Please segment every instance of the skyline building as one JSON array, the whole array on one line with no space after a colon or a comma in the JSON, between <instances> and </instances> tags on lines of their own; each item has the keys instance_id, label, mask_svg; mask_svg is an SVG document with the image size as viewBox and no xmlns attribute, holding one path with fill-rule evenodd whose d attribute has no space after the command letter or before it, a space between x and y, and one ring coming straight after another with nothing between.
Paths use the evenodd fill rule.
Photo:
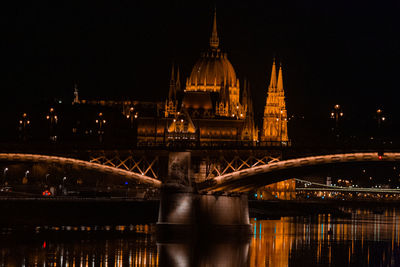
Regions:
<instances>
[{"instance_id":1,"label":"skyline building","mask_svg":"<svg viewBox=\"0 0 400 267\"><path fill-rule=\"evenodd\" d=\"M275 58L273 62L270 82L267 95L266 103L264 111L263 124L263 128L261 137L261 141L279 142L275 144L287 145L289 140L288 138L287 123L287 114L283 84L282 70L282 66L280 63L278 77L276 75L276 69Z\"/></svg>"}]
</instances>

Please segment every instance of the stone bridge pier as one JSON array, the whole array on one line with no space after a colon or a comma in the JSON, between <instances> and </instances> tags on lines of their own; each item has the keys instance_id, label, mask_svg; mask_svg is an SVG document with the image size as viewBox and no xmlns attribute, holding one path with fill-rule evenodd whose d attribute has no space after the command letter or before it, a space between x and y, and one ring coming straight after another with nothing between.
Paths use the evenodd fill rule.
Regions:
<instances>
[{"instance_id":1,"label":"stone bridge pier","mask_svg":"<svg viewBox=\"0 0 400 267\"><path fill-rule=\"evenodd\" d=\"M157 229L159 240L184 239L191 236L197 236L202 237L206 235L215 236L226 235L232 233L238 238L244 238L251 234L251 227L249 217L247 195L243 194L229 195L220 193L216 195L211 193L201 194L196 191L191 174L191 152L172 152L169 154L168 167L168 173L167 177L164 181L161 190L161 197Z\"/></svg>"}]
</instances>

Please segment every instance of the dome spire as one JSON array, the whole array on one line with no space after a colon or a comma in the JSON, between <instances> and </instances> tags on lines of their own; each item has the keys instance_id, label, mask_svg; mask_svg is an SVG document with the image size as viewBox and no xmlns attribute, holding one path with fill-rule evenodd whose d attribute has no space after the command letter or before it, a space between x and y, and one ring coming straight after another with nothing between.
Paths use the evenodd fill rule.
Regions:
<instances>
[{"instance_id":1,"label":"dome spire","mask_svg":"<svg viewBox=\"0 0 400 267\"><path fill-rule=\"evenodd\" d=\"M216 13L216 8L214 11L214 18L213 23L212 34L210 40L210 47L213 49L218 49L219 44L219 40L217 30Z\"/></svg>"}]
</instances>

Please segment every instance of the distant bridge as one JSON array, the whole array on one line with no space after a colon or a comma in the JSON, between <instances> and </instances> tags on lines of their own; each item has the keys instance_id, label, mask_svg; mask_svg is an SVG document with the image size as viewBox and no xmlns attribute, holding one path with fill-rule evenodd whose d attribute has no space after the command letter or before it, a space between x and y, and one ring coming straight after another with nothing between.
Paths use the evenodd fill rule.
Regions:
<instances>
[{"instance_id":1,"label":"distant bridge","mask_svg":"<svg viewBox=\"0 0 400 267\"><path fill-rule=\"evenodd\" d=\"M354 186L344 186L328 185L315 182L312 182L300 179L294 179L298 182L305 184L307 187L296 187L296 191L326 192L346 192L351 193L349 192L362 193L383 193L396 194L400 194L400 190L399 188L393 189L395 188L384 188L370 187L370 188ZM309 186L314 186L312 187L308 187Z\"/></svg>"}]
</instances>

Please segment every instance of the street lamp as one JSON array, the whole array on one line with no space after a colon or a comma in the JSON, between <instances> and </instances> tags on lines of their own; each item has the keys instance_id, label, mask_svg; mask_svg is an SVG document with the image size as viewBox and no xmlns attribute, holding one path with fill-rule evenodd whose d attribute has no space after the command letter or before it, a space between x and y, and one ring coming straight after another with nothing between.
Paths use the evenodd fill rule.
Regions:
<instances>
[{"instance_id":1,"label":"street lamp","mask_svg":"<svg viewBox=\"0 0 400 267\"><path fill-rule=\"evenodd\" d=\"M376 116L378 124L378 129L380 129L382 124L386 119L386 117L385 117L382 109L377 109L376 114Z\"/></svg>"},{"instance_id":2,"label":"street lamp","mask_svg":"<svg viewBox=\"0 0 400 267\"><path fill-rule=\"evenodd\" d=\"M98 117L95 121L98 126L98 132L99 138L99 142L102 142L103 140L104 128L104 124L106 124L106 120L103 118L103 114L101 111L98 115Z\"/></svg>"},{"instance_id":3,"label":"street lamp","mask_svg":"<svg viewBox=\"0 0 400 267\"><path fill-rule=\"evenodd\" d=\"M138 112L133 112L135 111L134 107L130 107L129 109L129 113L126 116L127 119L130 119L130 128L134 128L134 120L138 118Z\"/></svg>"},{"instance_id":4,"label":"street lamp","mask_svg":"<svg viewBox=\"0 0 400 267\"><path fill-rule=\"evenodd\" d=\"M56 130L56 126L58 122L58 117L55 112L54 108L50 108L48 115L46 115L46 119L48 120L49 124L49 128L50 140L54 142L57 140Z\"/></svg>"},{"instance_id":5,"label":"street lamp","mask_svg":"<svg viewBox=\"0 0 400 267\"><path fill-rule=\"evenodd\" d=\"M25 175L22 179L22 184L27 184L28 182L28 174L31 172L28 170L26 170Z\"/></svg>"},{"instance_id":6,"label":"street lamp","mask_svg":"<svg viewBox=\"0 0 400 267\"><path fill-rule=\"evenodd\" d=\"M339 123L340 119L344 116L344 114L342 110L340 105L339 104L335 104L337 105L334 105L333 109L329 117L335 121L335 125L333 129L332 129L334 133L336 138L338 139L340 136L339 127Z\"/></svg>"},{"instance_id":7,"label":"street lamp","mask_svg":"<svg viewBox=\"0 0 400 267\"><path fill-rule=\"evenodd\" d=\"M4 167L3 174L3 178L2 185L6 185L6 175L8 171L8 170L7 166L5 169Z\"/></svg>"},{"instance_id":8,"label":"street lamp","mask_svg":"<svg viewBox=\"0 0 400 267\"><path fill-rule=\"evenodd\" d=\"M383 144L384 146L383 137L382 129L383 124L387 119L384 114L383 110L379 108L376 110L377 128L378 126L377 138L379 149L378 155L381 159L384 153L383 150L384 152Z\"/></svg>"},{"instance_id":9,"label":"street lamp","mask_svg":"<svg viewBox=\"0 0 400 267\"><path fill-rule=\"evenodd\" d=\"M28 130L31 122L30 121L27 115L27 113L23 113L21 118L19 121L19 128L18 126L19 132L19 136L21 140L26 141L28 137Z\"/></svg>"}]
</instances>

